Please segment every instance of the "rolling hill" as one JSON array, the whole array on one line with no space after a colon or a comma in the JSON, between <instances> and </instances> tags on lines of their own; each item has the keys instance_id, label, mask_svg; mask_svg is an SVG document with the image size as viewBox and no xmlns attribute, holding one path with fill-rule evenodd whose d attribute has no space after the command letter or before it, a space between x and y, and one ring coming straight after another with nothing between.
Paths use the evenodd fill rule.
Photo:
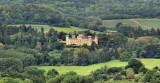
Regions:
<instances>
[{"instance_id":1,"label":"rolling hill","mask_svg":"<svg viewBox=\"0 0 160 83\"><path fill-rule=\"evenodd\" d=\"M127 25L135 27L141 26L143 29L149 29L153 28L157 29L160 28L160 19L118 19L120 20L116 19L118 20L103 20L104 26L112 28L114 28L118 22L121 22Z\"/></svg>"}]
</instances>

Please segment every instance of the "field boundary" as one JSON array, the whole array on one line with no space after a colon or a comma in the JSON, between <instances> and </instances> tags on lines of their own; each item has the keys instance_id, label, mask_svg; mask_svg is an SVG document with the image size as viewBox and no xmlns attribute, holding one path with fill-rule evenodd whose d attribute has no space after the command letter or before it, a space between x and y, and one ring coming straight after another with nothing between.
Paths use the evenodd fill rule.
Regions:
<instances>
[{"instance_id":1,"label":"field boundary","mask_svg":"<svg viewBox=\"0 0 160 83\"><path fill-rule=\"evenodd\" d=\"M137 19L128 19L131 21L139 25L140 26L142 26L150 29L153 28L142 24L140 24L140 23L135 20Z\"/></svg>"}]
</instances>

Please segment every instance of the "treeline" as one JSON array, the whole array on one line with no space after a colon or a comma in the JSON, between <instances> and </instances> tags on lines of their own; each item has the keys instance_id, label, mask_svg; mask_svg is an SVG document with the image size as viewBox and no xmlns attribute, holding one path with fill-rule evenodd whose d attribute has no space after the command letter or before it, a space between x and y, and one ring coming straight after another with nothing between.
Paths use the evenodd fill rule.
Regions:
<instances>
[{"instance_id":1,"label":"treeline","mask_svg":"<svg viewBox=\"0 0 160 83\"><path fill-rule=\"evenodd\" d=\"M90 29L100 31L106 31L105 27L100 26L102 23L101 19L105 20L108 19L119 19L140 18L159 18L160 16L159 15L160 11L158 10L159 8L159 4L160 3L155 0L146 0L148 1L140 0L136 1L124 0L95 0L80 0L82 1L74 0L1 0L0 3L1 4L0 9L0 19L3 23L10 24L47 24L60 27L66 27L75 26L77 27Z\"/></svg>"},{"instance_id":2,"label":"treeline","mask_svg":"<svg viewBox=\"0 0 160 83\"><path fill-rule=\"evenodd\" d=\"M77 27L90 29L103 32L103 31L107 30L105 28L100 26L102 23L101 19L90 18L86 18L79 16L74 16L66 15L57 10L53 8L44 7L39 5L31 4L19 4L13 5L15 4L12 4L8 5L4 5L0 6L0 18L1 22L5 23L6 24L45 24L53 26L62 27L66 27L66 28L71 26L75 26Z\"/></svg>"},{"instance_id":3,"label":"treeline","mask_svg":"<svg viewBox=\"0 0 160 83\"><path fill-rule=\"evenodd\" d=\"M117 19L124 18L122 19L129 18L136 18L134 17L143 18L147 18L145 17L151 18L155 18L159 17L159 12L160 14L159 7L159 2L156 1L158 0L146 0L148 1L142 0L135 1L127 0L95 0L80 0L82 1L76 0L1 0L0 3L1 4L12 4L10 3L19 4L34 4L41 5L43 6L52 8L57 10L67 15L78 16L88 17L89 16L99 16L103 18L101 19Z\"/></svg>"},{"instance_id":4,"label":"treeline","mask_svg":"<svg viewBox=\"0 0 160 83\"><path fill-rule=\"evenodd\" d=\"M80 76L78 75L74 72L70 72L66 74L60 75L54 78L49 79L47 82L48 83L64 83L62 82L69 83L77 83L75 82L80 83L78 82L87 83L104 83L109 82L113 83L117 82L115 83L119 83L123 82L121 83L127 82L125 83L136 82L147 82L158 83L160 81L159 78L160 73L159 72L159 68L157 67L152 68L154 69L147 69L144 64L140 61L136 59L131 59L130 61L129 59L128 65L127 65L124 67L113 67L109 68L106 66L100 68L96 70L91 72L90 75L84 76Z\"/></svg>"},{"instance_id":5,"label":"treeline","mask_svg":"<svg viewBox=\"0 0 160 83\"><path fill-rule=\"evenodd\" d=\"M142 30L141 27L136 28L124 25L122 23L118 23L116 27L116 28L119 33L112 35L102 34L98 34L99 41L98 42L99 44L97 45L93 42L91 46L88 46L84 44L83 46L79 46L75 50L73 46L68 46L69 49L65 48L65 45L56 41L59 39L65 40L65 37L66 33L62 32L58 32L51 28L49 32L45 33L43 27L40 32L39 32L31 27L32 26L26 27L25 25L18 27L9 27L2 25L1 24L0 33L0 42L6 45L2 51L1 59L2 58L8 58L12 55L15 58L21 58L22 62L26 61L27 63L27 57L31 58L31 62L23 66L40 65L87 65L104 62L109 61L113 59L119 59L122 61L127 61L131 58L135 57L140 58L158 58L160 57L159 52L159 41L160 43L159 34L159 29L155 30L154 29L148 30ZM85 35L92 35L92 36L96 35L94 32L94 34L89 31L84 31ZM18 54L7 54L9 51L17 53ZM21 51L22 47L25 51ZM26 52L25 48L26 49L30 50ZM26 60L23 56L26 55ZM79 34L75 33L73 34L77 35ZM57 51L58 49L58 53L54 53ZM51 51L52 55L49 55ZM17 56L19 53L19 57Z\"/></svg>"},{"instance_id":6,"label":"treeline","mask_svg":"<svg viewBox=\"0 0 160 83\"><path fill-rule=\"evenodd\" d=\"M117 31L124 34L126 36L130 38L136 38L144 36L152 36L159 37L160 35L160 30L159 27L156 31L153 27L151 30L146 29L148 30L143 30L140 26L138 27L134 27L126 25L122 23L117 23L116 28Z\"/></svg>"},{"instance_id":7,"label":"treeline","mask_svg":"<svg viewBox=\"0 0 160 83\"><path fill-rule=\"evenodd\" d=\"M128 82L126 83L135 82L147 82L158 83L159 81L159 68L157 67L152 68L154 69L147 69L144 64L140 61L136 59L131 59L125 67L110 67L110 68L106 66L100 68L91 72L89 75L83 76L76 74L76 72L71 71L65 74L58 75L60 74L54 69L49 70L45 76L44 73L45 71L33 66L27 67L24 68L23 71L19 72L12 70L6 70L0 73L1 82L8 82L25 83L27 82L32 83L94 83L117 82Z\"/></svg>"},{"instance_id":8,"label":"treeline","mask_svg":"<svg viewBox=\"0 0 160 83\"><path fill-rule=\"evenodd\" d=\"M159 56L160 56L159 54L160 50L159 52L160 45L159 47L160 39L159 40L160 36L160 31L159 29L155 30L153 27L151 30L142 30L142 28L140 27L136 28L138 27L133 27L125 25L121 23L117 23L116 28L116 29L119 33L123 33L127 38L128 36L128 40L124 47L126 49L127 49L128 52L132 52L130 53L137 55L133 57L144 58L160 58Z\"/></svg>"},{"instance_id":9,"label":"treeline","mask_svg":"<svg viewBox=\"0 0 160 83\"><path fill-rule=\"evenodd\" d=\"M84 44L83 46L79 46L78 50L73 49L66 51L68 50L64 50L64 44L62 43L57 42L57 39L60 39L65 40L65 35L67 34L63 32L59 32L59 33L52 28L51 28L49 32L45 33L43 28L42 27L40 32L39 32L31 27L32 26L27 27L24 25L23 25L19 27L13 27L9 26L9 27L2 25L0 27L0 42L5 45L4 49L2 50L1 51L1 58L10 58L11 56L14 58L19 58L23 67L35 65L87 65L96 63L105 62L111 60L111 57L115 55L118 60L118 51L112 48L115 48L121 46L126 42L127 42L127 38L122 34L118 34L113 36L105 35L98 35L100 36L99 41L99 46L98 46L93 42L91 46L88 46ZM59 50L61 55L57 57L55 52L55 56L50 56L47 54L51 51L56 51L54 50ZM94 34L89 31L87 31L83 32L87 35L92 35L92 36L96 35L94 32ZM106 41L105 37L108 37L108 40ZM75 33L73 34L77 35L79 34ZM109 48L107 46L108 44ZM85 52L85 53L83 52L84 50ZM27 57L22 57L25 56ZM30 60L32 61L27 61Z\"/></svg>"}]
</instances>

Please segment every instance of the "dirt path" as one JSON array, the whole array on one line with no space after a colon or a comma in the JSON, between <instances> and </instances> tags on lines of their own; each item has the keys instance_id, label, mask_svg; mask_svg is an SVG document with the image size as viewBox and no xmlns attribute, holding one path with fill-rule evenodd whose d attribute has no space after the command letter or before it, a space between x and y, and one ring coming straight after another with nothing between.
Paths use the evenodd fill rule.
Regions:
<instances>
[{"instance_id":1,"label":"dirt path","mask_svg":"<svg viewBox=\"0 0 160 83\"><path fill-rule=\"evenodd\" d=\"M140 26L146 27L146 28L150 29L153 28L142 24L141 24L135 20L133 19L128 19L131 21L139 25Z\"/></svg>"}]
</instances>

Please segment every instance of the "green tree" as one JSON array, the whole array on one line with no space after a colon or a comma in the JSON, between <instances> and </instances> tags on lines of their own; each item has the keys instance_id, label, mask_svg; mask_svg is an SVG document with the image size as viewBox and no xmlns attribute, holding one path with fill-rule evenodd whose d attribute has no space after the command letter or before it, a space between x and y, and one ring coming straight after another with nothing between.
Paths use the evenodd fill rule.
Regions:
<instances>
[{"instance_id":1,"label":"green tree","mask_svg":"<svg viewBox=\"0 0 160 83\"><path fill-rule=\"evenodd\" d=\"M143 66L142 62L136 59L131 59L130 61L129 59L128 66L127 64L126 68L131 68L135 71L133 72L137 74L139 70L139 68Z\"/></svg>"},{"instance_id":2,"label":"green tree","mask_svg":"<svg viewBox=\"0 0 160 83\"><path fill-rule=\"evenodd\" d=\"M120 61L129 61L129 60L131 57L132 56L131 53L130 53L126 51L124 53L123 51L120 55Z\"/></svg>"},{"instance_id":3,"label":"green tree","mask_svg":"<svg viewBox=\"0 0 160 83\"><path fill-rule=\"evenodd\" d=\"M49 70L47 74L49 77L56 77L54 76L58 75L60 74L56 71L58 70L53 69L51 70Z\"/></svg>"}]
</instances>

